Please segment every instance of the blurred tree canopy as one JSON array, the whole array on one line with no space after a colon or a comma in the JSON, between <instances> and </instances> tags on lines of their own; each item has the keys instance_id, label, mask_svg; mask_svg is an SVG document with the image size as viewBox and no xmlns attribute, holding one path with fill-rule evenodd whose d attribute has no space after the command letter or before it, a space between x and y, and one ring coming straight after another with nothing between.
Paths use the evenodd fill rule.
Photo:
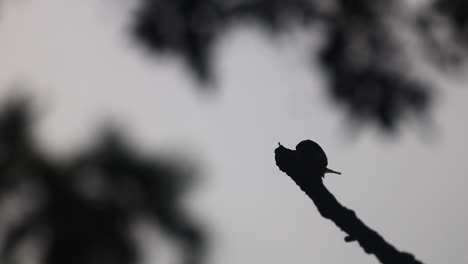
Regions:
<instances>
[{"instance_id":1,"label":"blurred tree canopy","mask_svg":"<svg viewBox=\"0 0 468 264\"><path fill-rule=\"evenodd\" d=\"M181 263L192 264L202 263L205 241L204 232L200 227L183 208L182 198L195 178L192 171L178 161L158 158L148 157L134 150L117 131L110 129L103 134L93 149L78 153L68 160L53 160L43 153L34 141L32 136L34 120L29 102L24 98L16 98L5 105L0 114L0 215L3 219L14 218L11 224L1 222L0 247L0 263L14 263L23 245L30 239L39 239L41 246L40 256L46 264L61 264L65 263L78 264L128 264L137 263L141 252L132 229L138 220L147 220L179 244ZM13 212L4 206L16 199L25 202L13 204Z\"/></svg>"},{"instance_id":2,"label":"blurred tree canopy","mask_svg":"<svg viewBox=\"0 0 468 264\"><path fill-rule=\"evenodd\" d=\"M211 49L229 26L242 21L250 21L261 25L273 34L280 34L295 26L313 26L319 24L326 28L326 33L322 36L327 41L320 51L320 63L329 77L328 94L346 110L354 118L376 124L390 132L396 130L398 126L407 116L427 114L432 102L431 81L414 74L415 66L400 33L406 30L419 39L427 57L440 58L432 62L450 67L458 65L465 55L463 52L456 52L446 44L453 44L462 50L468 46L466 34L468 7L465 0L447 0L427 1L414 12L407 12L409 0L216 0L140 0L141 4L134 21L133 34L140 43L156 52L168 53L183 56L202 82L209 82L212 76ZM440 28L451 33L441 38Z\"/></svg>"}]
</instances>

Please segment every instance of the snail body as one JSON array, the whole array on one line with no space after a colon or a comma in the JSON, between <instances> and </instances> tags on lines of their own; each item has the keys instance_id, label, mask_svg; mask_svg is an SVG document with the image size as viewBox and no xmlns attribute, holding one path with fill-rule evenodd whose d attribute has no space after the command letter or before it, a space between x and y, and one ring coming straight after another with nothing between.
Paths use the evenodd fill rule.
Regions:
<instances>
[{"instance_id":1,"label":"snail body","mask_svg":"<svg viewBox=\"0 0 468 264\"><path fill-rule=\"evenodd\" d=\"M276 162L281 170L289 174L305 174L310 175L307 177L323 178L326 173L342 174L341 173L328 168L328 160L326 155L322 148L315 142L311 140L305 140L298 143L295 150L290 150L286 148L279 143L279 147L276 149L275 154Z\"/></svg>"}]
</instances>

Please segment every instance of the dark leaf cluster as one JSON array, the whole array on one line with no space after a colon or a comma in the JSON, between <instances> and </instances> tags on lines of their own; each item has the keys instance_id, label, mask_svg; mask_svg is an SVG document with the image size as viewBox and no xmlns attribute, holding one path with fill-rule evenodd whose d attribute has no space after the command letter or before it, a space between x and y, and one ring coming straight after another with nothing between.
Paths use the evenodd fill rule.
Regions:
<instances>
[{"instance_id":1,"label":"dark leaf cluster","mask_svg":"<svg viewBox=\"0 0 468 264\"><path fill-rule=\"evenodd\" d=\"M406 116L413 113L425 113L431 102L431 95L427 83L409 75L411 69L397 35L393 33L387 20L391 18L391 13L399 8L400 1L342 0L331 1L313 0L235 0L227 1L205 0L143 0L135 20L134 34L141 43L155 51L183 55L203 82L211 79L211 50L214 44L231 25L246 22L258 24L273 34L280 34L292 26L310 26L318 23L325 26L327 33L323 35L326 44L321 51L320 62L329 78L329 94L336 101L344 105L347 112L359 119L377 123L387 131L394 131Z\"/></svg>"},{"instance_id":2,"label":"dark leaf cluster","mask_svg":"<svg viewBox=\"0 0 468 264\"><path fill-rule=\"evenodd\" d=\"M7 104L0 114L0 204L4 204L10 196L25 194L21 190L27 189L29 194L25 208L21 217L7 228L1 236L5 238L0 249L0 263L8 263L13 259L17 251L28 239L35 238L43 242L42 251L43 263L52 264L68 263L73 264L128 264L137 263L141 252L132 228L138 221L143 220L152 223L154 228L159 228L179 245L182 263L195 264L202 262L205 242L204 233L200 227L184 209L181 198L194 179L191 172L181 168L181 164L160 158L149 157L138 152L116 131L109 129L91 150L80 152L65 160L55 160L44 154L34 142L32 126L33 120L27 100L17 99ZM1 215L5 216L9 212L1 211Z\"/></svg>"}]
</instances>

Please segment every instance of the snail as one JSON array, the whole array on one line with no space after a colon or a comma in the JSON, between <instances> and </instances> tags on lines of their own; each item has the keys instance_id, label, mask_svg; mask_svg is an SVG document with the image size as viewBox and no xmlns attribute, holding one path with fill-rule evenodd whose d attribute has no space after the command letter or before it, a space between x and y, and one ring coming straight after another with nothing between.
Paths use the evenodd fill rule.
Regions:
<instances>
[{"instance_id":1,"label":"snail","mask_svg":"<svg viewBox=\"0 0 468 264\"><path fill-rule=\"evenodd\" d=\"M328 160L326 155L322 148L315 142L311 140L305 140L296 145L296 150L290 150L286 148L279 143L279 147L275 151L275 157L277 165L280 169L288 174L306 174L318 178L323 178L326 173L341 174L341 173L328 168Z\"/></svg>"}]
</instances>

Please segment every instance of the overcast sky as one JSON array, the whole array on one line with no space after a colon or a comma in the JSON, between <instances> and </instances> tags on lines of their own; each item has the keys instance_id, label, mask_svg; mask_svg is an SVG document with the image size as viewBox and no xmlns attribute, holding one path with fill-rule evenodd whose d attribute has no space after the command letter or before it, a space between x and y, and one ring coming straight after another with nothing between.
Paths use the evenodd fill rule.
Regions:
<instances>
[{"instance_id":1,"label":"overcast sky","mask_svg":"<svg viewBox=\"0 0 468 264\"><path fill-rule=\"evenodd\" d=\"M130 137L146 150L155 152L174 149L189 153L202 163L203 180L190 196L191 209L211 228L212 245L208 263L245 264L306 264L377 263L376 258L364 254L356 243L343 243L344 235L330 222L321 217L313 204L288 177L278 170L274 162L273 151L279 141L291 149L300 141L308 138L317 141L328 153L330 168L343 172L343 176L331 175L326 178L326 184L344 205L355 210L359 217L399 249L411 252L426 263L468 263L468 179L468 139L467 109L468 89L459 83L444 81L432 113L433 121L431 132L415 124L404 127L397 137L388 137L370 126L355 135L347 125L345 115L324 96L324 79L317 69L309 67L308 45L311 41L298 32L274 41L257 28L238 27L229 32L217 45L215 66L217 79L217 93L203 94L181 59L153 55L137 47L127 33L133 7L124 1L100 0L23 0L6 2L0 11L0 100L13 91L10 84L21 83L34 95L41 115L37 133L41 141L54 154L66 153L84 145L89 145L103 120L113 119L123 126ZM159 254L151 244L148 256Z\"/></svg>"}]
</instances>

